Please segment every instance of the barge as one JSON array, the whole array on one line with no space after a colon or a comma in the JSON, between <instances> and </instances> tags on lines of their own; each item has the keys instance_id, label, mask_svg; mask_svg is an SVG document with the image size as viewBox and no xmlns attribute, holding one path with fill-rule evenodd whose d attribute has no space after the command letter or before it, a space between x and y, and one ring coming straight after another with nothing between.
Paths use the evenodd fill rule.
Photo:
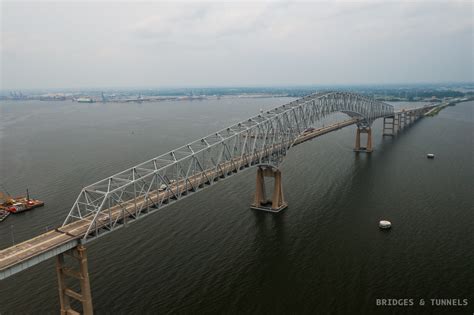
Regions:
<instances>
[{"instance_id":1,"label":"barge","mask_svg":"<svg viewBox=\"0 0 474 315\"><path fill-rule=\"evenodd\" d=\"M0 197L3 197L4 202L0 204L0 211L4 212L13 213L18 213L30 210L35 208L44 206L44 202L40 200L36 199L30 198L28 190L26 196L11 197L7 195L3 194ZM0 221L3 221L7 215L0 214L0 217L4 217Z\"/></svg>"}]
</instances>

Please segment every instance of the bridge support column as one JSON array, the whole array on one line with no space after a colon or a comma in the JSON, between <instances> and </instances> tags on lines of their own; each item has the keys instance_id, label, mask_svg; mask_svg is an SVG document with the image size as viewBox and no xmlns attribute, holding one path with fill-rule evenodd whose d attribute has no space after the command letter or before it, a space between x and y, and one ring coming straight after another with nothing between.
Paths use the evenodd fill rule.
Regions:
<instances>
[{"instance_id":1,"label":"bridge support column","mask_svg":"<svg viewBox=\"0 0 474 315\"><path fill-rule=\"evenodd\" d=\"M401 130L401 116L400 114L396 114L395 117L394 124L396 125L395 129L397 133Z\"/></svg>"},{"instance_id":2,"label":"bridge support column","mask_svg":"<svg viewBox=\"0 0 474 315\"><path fill-rule=\"evenodd\" d=\"M282 182L281 171L274 167L266 165L262 165L257 168L256 185L256 190L253 204L251 206L252 209L273 212L278 212L284 209L288 206L283 197ZM266 198L265 185L265 177L274 177L274 187L272 196L271 200Z\"/></svg>"},{"instance_id":3,"label":"bridge support column","mask_svg":"<svg viewBox=\"0 0 474 315\"><path fill-rule=\"evenodd\" d=\"M420 113L417 109L417 111L415 111L414 116L414 121L417 121L420 117Z\"/></svg>"},{"instance_id":4,"label":"bridge support column","mask_svg":"<svg viewBox=\"0 0 474 315\"><path fill-rule=\"evenodd\" d=\"M388 117L384 117L383 124L383 136L395 136L395 116L392 116Z\"/></svg>"},{"instance_id":5,"label":"bridge support column","mask_svg":"<svg viewBox=\"0 0 474 315\"><path fill-rule=\"evenodd\" d=\"M400 123L401 129L405 129L405 128L407 125L407 116L405 112L404 111L401 115L401 125Z\"/></svg>"},{"instance_id":6,"label":"bridge support column","mask_svg":"<svg viewBox=\"0 0 474 315\"><path fill-rule=\"evenodd\" d=\"M89 279L86 249L83 245L78 245L77 247L70 250L57 256L56 266L58 281L60 304L60 315L73 314L80 314L71 308L71 298L78 301L82 304L82 311L84 315L93 315L93 310L92 299ZM80 288L81 292L79 293L67 287L66 280L67 276L79 280ZM79 262L79 271L66 266L65 261L65 254L72 257Z\"/></svg>"},{"instance_id":7,"label":"bridge support column","mask_svg":"<svg viewBox=\"0 0 474 315\"><path fill-rule=\"evenodd\" d=\"M359 152L363 152L370 153L373 151L372 144L372 132L370 127L359 127L357 128L355 146L354 151ZM361 134L363 133L367 134L367 142L366 147L361 147L360 142L361 144Z\"/></svg>"}]
</instances>

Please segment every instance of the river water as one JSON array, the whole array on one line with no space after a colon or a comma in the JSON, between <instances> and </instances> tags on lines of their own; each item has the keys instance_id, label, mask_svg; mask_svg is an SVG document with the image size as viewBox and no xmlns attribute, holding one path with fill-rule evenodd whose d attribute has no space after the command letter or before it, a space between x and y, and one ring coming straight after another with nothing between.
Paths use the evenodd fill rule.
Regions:
<instances>
[{"instance_id":1,"label":"river water","mask_svg":"<svg viewBox=\"0 0 474 315\"><path fill-rule=\"evenodd\" d=\"M374 152L370 155L353 153L355 127L351 126L297 146L290 151L282 166L284 191L289 207L279 215L249 210L255 186L255 169L248 170L130 226L88 244L89 263L94 307L98 314L161 313L338 313L344 314L391 313L453 313L472 314L474 307L474 224L473 101L444 109L439 115L422 119L393 138L382 138L380 119L374 125ZM0 102L0 188L14 195L23 194L27 186L32 196L44 200L47 206L22 214L12 215L0 224L0 248L25 240L63 222L81 187L96 181L253 115L259 111L289 102L289 98L234 99L138 103L81 104L69 102ZM59 306L54 260L50 260L0 282L0 314L57 314ZM397 307L377 306L376 301L383 298L413 298L416 305L423 298L428 305ZM434 307L429 305L431 298L469 299L468 306ZM394 227L388 232L377 229L380 219L390 219ZM434 153L437 158L428 161L426 153ZM345 118L340 114L332 117L331 121ZM399 104L395 106L412 106L416 104Z\"/></svg>"}]
</instances>

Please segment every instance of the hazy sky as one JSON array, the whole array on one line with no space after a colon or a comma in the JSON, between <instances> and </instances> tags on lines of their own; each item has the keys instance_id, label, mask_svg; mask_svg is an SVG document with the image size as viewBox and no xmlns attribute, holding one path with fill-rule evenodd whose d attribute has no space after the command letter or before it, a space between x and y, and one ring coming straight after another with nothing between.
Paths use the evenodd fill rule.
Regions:
<instances>
[{"instance_id":1,"label":"hazy sky","mask_svg":"<svg viewBox=\"0 0 474 315\"><path fill-rule=\"evenodd\" d=\"M473 50L474 42L474 6L472 1L379 1L233 2L119 2L115 1L95 2L90 1L32 2L18 0L1 3L1 88L6 89L72 87L117 87L220 86L341 84L470 81L474 80Z\"/></svg>"}]
</instances>

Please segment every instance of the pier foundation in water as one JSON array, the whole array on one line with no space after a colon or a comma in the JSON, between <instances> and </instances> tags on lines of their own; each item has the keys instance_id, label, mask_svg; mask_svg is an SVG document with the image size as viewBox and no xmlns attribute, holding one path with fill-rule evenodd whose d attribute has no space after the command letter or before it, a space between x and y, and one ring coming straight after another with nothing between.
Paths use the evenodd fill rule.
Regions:
<instances>
[{"instance_id":1,"label":"pier foundation in water","mask_svg":"<svg viewBox=\"0 0 474 315\"><path fill-rule=\"evenodd\" d=\"M268 165L260 165L257 170L256 183L256 190L254 199L254 203L251 205L251 209L260 210L271 212L279 212L288 207L288 205L284 199L282 185L282 178L281 171L275 167ZM270 177L274 179L274 184L273 193L271 199L267 199L265 185L265 177Z\"/></svg>"}]
</instances>

